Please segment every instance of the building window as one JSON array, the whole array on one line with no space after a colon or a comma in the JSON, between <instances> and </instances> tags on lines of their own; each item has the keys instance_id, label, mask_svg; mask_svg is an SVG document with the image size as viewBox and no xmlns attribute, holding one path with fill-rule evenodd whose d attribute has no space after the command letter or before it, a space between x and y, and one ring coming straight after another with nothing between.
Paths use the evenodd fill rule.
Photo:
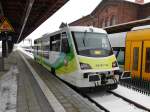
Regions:
<instances>
[{"instance_id":1,"label":"building window","mask_svg":"<svg viewBox=\"0 0 150 112\"><path fill-rule=\"evenodd\" d=\"M108 17L106 25L107 27L110 26L110 19Z\"/></svg>"},{"instance_id":2,"label":"building window","mask_svg":"<svg viewBox=\"0 0 150 112\"><path fill-rule=\"evenodd\" d=\"M105 20L103 20L102 23L102 28L106 27L105 26Z\"/></svg>"},{"instance_id":3,"label":"building window","mask_svg":"<svg viewBox=\"0 0 150 112\"><path fill-rule=\"evenodd\" d=\"M93 24L92 22L93 26L96 26L96 24L93 20Z\"/></svg>"},{"instance_id":4,"label":"building window","mask_svg":"<svg viewBox=\"0 0 150 112\"><path fill-rule=\"evenodd\" d=\"M111 19L111 25L115 25L116 23L116 17L113 15Z\"/></svg>"}]
</instances>

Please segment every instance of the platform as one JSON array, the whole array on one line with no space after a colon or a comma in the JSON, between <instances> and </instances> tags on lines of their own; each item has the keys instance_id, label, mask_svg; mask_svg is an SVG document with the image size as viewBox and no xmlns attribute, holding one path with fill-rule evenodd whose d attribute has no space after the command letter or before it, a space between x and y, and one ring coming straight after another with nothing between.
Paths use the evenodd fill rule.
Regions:
<instances>
[{"instance_id":1,"label":"platform","mask_svg":"<svg viewBox=\"0 0 150 112\"><path fill-rule=\"evenodd\" d=\"M60 110L65 109L62 111L67 112L99 112L103 111L101 110L87 99L82 97L81 95L77 93L72 89L64 83L51 74L50 72L37 63L32 59L26 55L19 51L15 51L9 56L12 56L17 61L13 63L15 63L17 67L19 72L17 75L17 98L16 111L19 112L60 112L58 111L63 112ZM40 79L44 84L42 82L42 86L39 83L35 77L33 75L33 70L34 70ZM24 60L21 55L25 58L25 60L33 67L28 68L30 67L24 62ZM9 58L8 60L12 60L12 58ZM45 92L42 91L46 91L46 96L45 93ZM43 86L44 85L46 85L46 87ZM44 89L40 88L44 87ZM31 68L33 69L32 71Z\"/></svg>"}]
</instances>

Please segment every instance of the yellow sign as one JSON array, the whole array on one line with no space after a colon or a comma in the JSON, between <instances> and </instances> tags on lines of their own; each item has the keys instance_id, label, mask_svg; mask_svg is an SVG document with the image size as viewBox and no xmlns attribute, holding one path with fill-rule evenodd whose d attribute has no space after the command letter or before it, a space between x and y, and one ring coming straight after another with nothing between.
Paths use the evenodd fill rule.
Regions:
<instances>
[{"instance_id":1,"label":"yellow sign","mask_svg":"<svg viewBox=\"0 0 150 112\"><path fill-rule=\"evenodd\" d=\"M9 31L14 32L14 29L13 28L6 18L4 20L0 25L0 31Z\"/></svg>"},{"instance_id":2,"label":"yellow sign","mask_svg":"<svg viewBox=\"0 0 150 112\"><path fill-rule=\"evenodd\" d=\"M101 53L102 52L97 50L93 53L96 55L100 55Z\"/></svg>"}]
</instances>

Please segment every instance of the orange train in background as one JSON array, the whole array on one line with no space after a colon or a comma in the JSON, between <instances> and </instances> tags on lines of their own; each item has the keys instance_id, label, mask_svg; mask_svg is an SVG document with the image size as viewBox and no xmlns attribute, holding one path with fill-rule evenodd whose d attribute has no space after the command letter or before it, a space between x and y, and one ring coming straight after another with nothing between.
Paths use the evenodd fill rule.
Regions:
<instances>
[{"instance_id":1,"label":"orange train in background","mask_svg":"<svg viewBox=\"0 0 150 112\"><path fill-rule=\"evenodd\" d=\"M148 80L150 80L150 25L146 25L148 26L142 26L133 28L131 31L124 33L113 34L109 35L109 38L112 46L116 55L118 62L122 62L120 66L121 66L124 71L130 71L132 77L137 77L141 79ZM113 41L117 39L118 41ZM123 55L118 55L121 54ZM118 39L119 38L121 39Z\"/></svg>"},{"instance_id":2,"label":"orange train in background","mask_svg":"<svg viewBox=\"0 0 150 112\"><path fill-rule=\"evenodd\" d=\"M126 49L125 58L125 70L127 71L131 71L132 76L139 77L143 79L147 79L150 80L150 27L138 27L140 28L136 28L131 31L127 33L126 41L125 45L126 45L125 51Z\"/></svg>"}]
</instances>

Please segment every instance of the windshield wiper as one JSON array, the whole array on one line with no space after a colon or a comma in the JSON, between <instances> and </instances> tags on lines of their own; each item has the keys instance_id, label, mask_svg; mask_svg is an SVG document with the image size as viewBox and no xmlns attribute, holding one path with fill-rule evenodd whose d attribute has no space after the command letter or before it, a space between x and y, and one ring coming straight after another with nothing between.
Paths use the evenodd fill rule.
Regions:
<instances>
[{"instance_id":1,"label":"windshield wiper","mask_svg":"<svg viewBox=\"0 0 150 112\"><path fill-rule=\"evenodd\" d=\"M83 44L85 48L85 41L83 37L83 41L82 39L83 43Z\"/></svg>"}]
</instances>

